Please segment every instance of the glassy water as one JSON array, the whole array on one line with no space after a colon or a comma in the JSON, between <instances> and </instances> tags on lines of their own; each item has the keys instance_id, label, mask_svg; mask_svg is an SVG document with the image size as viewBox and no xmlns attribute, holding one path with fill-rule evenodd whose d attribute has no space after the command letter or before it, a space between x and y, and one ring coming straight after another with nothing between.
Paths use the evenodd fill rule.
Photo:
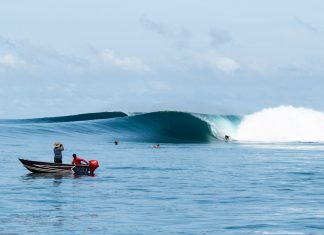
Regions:
<instances>
[{"instance_id":1,"label":"glassy water","mask_svg":"<svg viewBox=\"0 0 324 235\"><path fill-rule=\"evenodd\" d=\"M85 176L79 177L30 174L18 160L18 157L43 161L52 161L52 149L53 137L37 135L21 138L7 136L2 136L0 143L0 156L2 160L3 173L0 179L0 234L191 234L322 234L324 227L324 144L311 143L269 144L228 142L230 143L216 142L201 144L161 144L161 149L154 149L151 143L122 142L116 147L112 141L99 136L94 137L81 135L63 136L59 139L65 144L64 162L69 163L74 152L87 159L98 159L100 164L94 177Z\"/></svg>"}]
</instances>

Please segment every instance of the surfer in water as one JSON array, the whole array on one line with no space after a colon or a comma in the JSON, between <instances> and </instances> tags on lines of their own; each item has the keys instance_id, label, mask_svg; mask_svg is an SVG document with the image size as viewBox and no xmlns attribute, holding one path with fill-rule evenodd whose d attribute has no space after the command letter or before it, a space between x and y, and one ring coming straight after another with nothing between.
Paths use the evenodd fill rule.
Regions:
<instances>
[{"instance_id":1,"label":"surfer in water","mask_svg":"<svg viewBox=\"0 0 324 235\"><path fill-rule=\"evenodd\" d=\"M114 142L115 145L118 145L119 143L120 142L116 139Z\"/></svg>"},{"instance_id":2,"label":"surfer in water","mask_svg":"<svg viewBox=\"0 0 324 235\"><path fill-rule=\"evenodd\" d=\"M155 148L160 148L160 144L158 144L153 147Z\"/></svg>"},{"instance_id":3,"label":"surfer in water","mask_svg":"<svg viewBox=\"0 0 324 235\"><path fill-rule=\"evenodd\" d=\"M225 135L225 138L224 138L226 142L229 141L230 137L227 135Z\"/></svg>"},{"instance_id":4,"label":"surfer in water","mask_svg":"<svg viewBox=\"0 0 324 235\"><path fill-rule=\"evenodd\" d=\"M63 144L62 144L59 142L55 142L54 145L54 150L53 148L54 154L54 162L57 163L62 163L62 151L64 151L64 147Z\"/></svg>"}]
</instances>

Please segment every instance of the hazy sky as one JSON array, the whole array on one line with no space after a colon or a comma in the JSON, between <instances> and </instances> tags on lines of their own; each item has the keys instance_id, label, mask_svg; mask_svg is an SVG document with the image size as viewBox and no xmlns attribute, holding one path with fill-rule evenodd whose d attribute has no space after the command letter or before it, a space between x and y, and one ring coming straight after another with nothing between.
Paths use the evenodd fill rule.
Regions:
<instances>
[{"instance_id":1,"label":"hazy sky","mask_svg":"<svg viewBox=\"0 0 324 235\"><path fill-rule=\"evenodd\" d=\"M0 118L15 118L53 116L82 113L119 110L131 112L138 111L177 110L219 114L246 114L268 107L283 105L301 106L324 111L324 1L228 0L224 1L210 0L175 0L169 1L135 0L57 0L53 1L35 0L11 0L0 2Z\"/></svg>"}]
</instances>

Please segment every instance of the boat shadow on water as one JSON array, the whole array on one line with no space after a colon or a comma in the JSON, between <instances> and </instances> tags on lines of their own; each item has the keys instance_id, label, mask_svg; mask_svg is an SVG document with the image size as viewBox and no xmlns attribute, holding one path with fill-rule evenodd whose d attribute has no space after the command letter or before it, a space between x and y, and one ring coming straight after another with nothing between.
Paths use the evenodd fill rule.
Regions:
<instances>
[{"instance_id":1,"label":"boat shadow on water","mask_svg":"<svg viewBox=\"0 0 324 235\"><path fill-rule=\"evenodd\" d=\"M53 181L53 185L56 186L60 186L65 180L72 179L79 179L83 177L87 177L87 175L79 175L71 173L60 174L54 173L29 173L21 177L22 181L29 182L27 181L31 182L41 180L46 180L47 182L52 179Z\"/></svg>"},{"instance_id":2,"label":"boat shadow on water","mask_svg":"<svg viewBox=\"0 0 324 235\"><path fill-rule=\"evenodd\" d=\"M60 174L48 173L29 173L23 176L23 178L27 180L38 179L61 179L66 178L79 177L81 176L77 176L71 173Z\"/></svg>"}]
</instances>

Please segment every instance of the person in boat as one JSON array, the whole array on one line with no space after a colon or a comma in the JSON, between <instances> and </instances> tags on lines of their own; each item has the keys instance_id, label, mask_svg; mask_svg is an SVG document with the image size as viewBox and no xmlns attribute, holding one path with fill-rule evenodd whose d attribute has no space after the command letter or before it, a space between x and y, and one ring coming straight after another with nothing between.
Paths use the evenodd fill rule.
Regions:
<instances>
[{"instance_id":1,"label":"person in boat","mask_svg":"<svg viewBox=\"0 0 324 235\"><path fill-rule=\"evenodd\" d=\"M55 142L54 145L54 150L53 148L54 154L54 162L57 163L62 163L62 151L64 151L64 147L63 144L62 144L59 142Z\"/></svg>"},{"instance_id":2,"label":"person in boat","mask_svg":"<svg viewBox=\"0 0 324 235\"><path fill-rule=\"evenodd\" d=\"M87 164L88 166L88 161L87 161L84 159L76 156L78 155L74 154L72 156L73 158L72 165L81 165L82 163L83 162Z\"/></svg>"}]
</instances>

